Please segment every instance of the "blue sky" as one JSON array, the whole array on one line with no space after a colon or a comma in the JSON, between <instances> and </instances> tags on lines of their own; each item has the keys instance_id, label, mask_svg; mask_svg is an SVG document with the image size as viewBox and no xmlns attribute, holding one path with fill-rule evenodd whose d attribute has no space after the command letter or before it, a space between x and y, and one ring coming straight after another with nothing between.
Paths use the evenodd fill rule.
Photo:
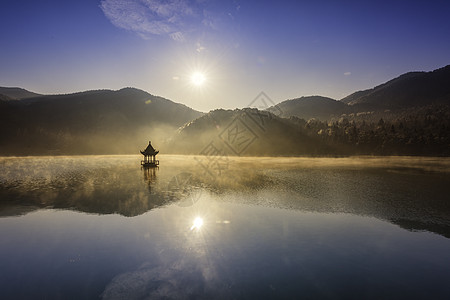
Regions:
<instances>
[{"instance_id":1,"label":"blue sky","mask_svg":"<svg viewBox=\"0 0 450 300\"><path fill-rule=\"evenodd\" d=\"M0 6L1 15L0 22L0 86L17 86L40 93L55 94L97 89L118 89L132 86L203 111L218 108L241 108L246 106L263 90L275 103L302 96L319 95L339 99L355 91L373 87L408 71L429 71L450 64L450 1L235 1L199 0L195 1L175 0L114 0L40 1L2 0ZM198 87L190 81L193 72L202 72L205 77L205 83Z\"/></svg>"}]
</instances>

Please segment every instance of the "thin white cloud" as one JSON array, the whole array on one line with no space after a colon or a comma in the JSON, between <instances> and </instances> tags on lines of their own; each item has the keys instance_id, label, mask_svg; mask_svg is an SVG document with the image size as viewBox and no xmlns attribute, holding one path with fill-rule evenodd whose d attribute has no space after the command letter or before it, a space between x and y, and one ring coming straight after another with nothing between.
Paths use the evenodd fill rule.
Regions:
<instances>
[{"instance_id":1,"label":"thin white cloud","mask_svg":"<svg viewBox=\"0 0 450 300\"><path fill-rule=\"evenodd\" d=\"M144 38L148 38L152 35L167 35L177 41L184 41L184 36L182 31L188 28L196 15L195 11L195 7L186 0L102 0L100 6L106 17L117 27L135 32Z\"/></svg>"},{"instance_id":2,"label":"thin white cloud","mask_svg":"<svg viewBox=\"0 0 450 300\"><path fill-rule=\"evenodd\" d=\"M345 72L344 75L346 76L350 76L351 74L351 72Z\"/></svg>"}]
</instances>

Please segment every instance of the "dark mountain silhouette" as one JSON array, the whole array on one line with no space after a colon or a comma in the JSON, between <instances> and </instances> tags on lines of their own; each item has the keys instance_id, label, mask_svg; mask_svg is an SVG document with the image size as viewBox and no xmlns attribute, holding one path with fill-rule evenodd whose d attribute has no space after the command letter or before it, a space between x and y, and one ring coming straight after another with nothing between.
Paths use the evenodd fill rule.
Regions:
<instances>
[{"instance_id":1,"label":"dark mountain silhouette","mask_svg":"<svg viewBox=\"0 0 450 300\"><path fill-rule=\"evenodd\" d=\"M341 99L341 102L354 106L358 106L362 108L387 109L398 109L422 106L433 104L450 104L450 65L430 72L412 72L404 74L396 78L369 90L359 91Z\"/></svg>"},{"instance_id":2,"label":"dark mountain silhouette","mask_svg":"<svg viewBox=\"0 0 450 300\"><path fill-rule=\"evenodd\" d=\"M408 73L368 91L360 91L349 96L340 101L318 96L306 97L285 101L264 111L247 109L231 111L217 110L204 116L183 127L174 139L170 148L175 152L182 153L202 154L205 148L212 140L221 149L228 150L230 155L399 155L419 155L448 156L450 147L450 66L431 72L420 72ZM234 143L241 143L236 141L239 131L251 133L241 137L243 146L250 139L249 145L242 151L231 149L229 139L233 139ZM243 124L238 129L233 124L237 118Z\"/></svg>"},{"instance_id":3,"label":"dark mountain silhouette","mask_svg":"<svg viewBox=\"0 0 450 300\"><path fill-rule=\"evenodd\" d=\"M247 109L225 110L221 109L210 112L183 126L168 144L168 148L174 153L195 154L201 154L214 157L218 155L263 156L320 155L333 152L317 138L309 136L299 129L298 124L288 119L278 117L268 111L260 111L254 108L245 108Z\"/></svg>"},{"instance_id":4,"label":"dark mountain silhouette","mask_svg":"<svg viewBox=\"0 0 450 300\"><path fill-rule=\"evenodd\" d=\"M27 98L31 98L41 96L41 94L36 94L38 93L31 92L22 88L14 87L0 87L0 99L2 99L2 95L8 97L10 101L11 100L18 100Z\"/></svg>"},{"instance_id":5,"label":"dark mountain silhouette","mask_svg":"<svg viewBox=\"0 0 450 300\"><path fill-rule=\"evenodd\" d=\"M318 120L335 122L343 118L356 121L377 122L381 119L393 121L413 115L423 114L424 109L430 110L429 117L450 110L450 65L431 72L409 72L371 89L356 92L338 101L333 99L319 96L312 96L283 101L275 106L266 109L279 116L287 118L293 116L307 120L314 118Z\"/></svg>"},{"instance_id":6,"label":"dark mountain silhouette","mask_svg":"<svg viewBox=\"0 0 450 300\"><path fill-rule=\"evenodd\" d=\"M134 88L126 88L118 91L100 90L63 95L38 95L19 88L1 88L0 99L0 155L73 154L106 154L135 153L151 138L162 153L184 153L199 154L212 142L219 145L231 155L336 155L355 154L400 155L449 155L450 139L449 121L450 109L450 65L431 72L413 72L405 74L372 89L354 93L339 101L319 96L303 97L285 101L264 111L254 109L232 110L216 110L204 115L185 106ZM26 95L33 97L10 101Z\"/></svg>"},{"instance_id":7,"label":"dark mountain silhouette","mask_svg":"<svg viewBox=\"0 0 450 300\"><path fill-rule=\"evenodd\" d=\"M33 155L40 154L84 154L135 153L137 149L147 142L150 137L161 141L171 135L174 130L185 123L203 114L185 106L134 88L126 88L118 91L104 90L90 91L72 94L60 95L42 96L15 101L3 101L0 113L0 150L2 155L9 154Z\"/></svg>"},{"instance_id":8,"label":"dark mountain silhouette","mask_svg":"<svg viewBox=\"0 0 450 300\"><path fill-rule=\"evenodd\" d=\"M337 117L348 111L348 106L344 103L335 100L330 98L319 96L308 96L284 101L273 107L268 108L267 110L281 117L288 117L295 116L307 120L313 118L324 120L327 120L333 117Z\"/></svg>"}]
</instances>

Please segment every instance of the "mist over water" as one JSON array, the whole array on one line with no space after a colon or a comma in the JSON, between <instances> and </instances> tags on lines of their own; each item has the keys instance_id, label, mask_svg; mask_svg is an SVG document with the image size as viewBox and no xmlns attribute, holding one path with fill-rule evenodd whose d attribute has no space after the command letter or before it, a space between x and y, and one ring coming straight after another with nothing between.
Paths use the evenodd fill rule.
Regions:
<instances>
[{"instance_id":1,"label":"mist over water","mask_svg":"<svg viewBox=\"0 0 450 300\"><path fill-rule=\"evenodd\" d=\"M450 205L448 199L450 160L442 158L398 157L303 158L241 157L221 157L219 161L206 156L190 156L160 155L160 168L141 169L139 156L96 156L0 158L0 254L5 257L0 266L0 287L5 299L48 298L159 299L238 299L309 298L422 298L447 299L450 293L446 280L450 274Z\"/></svg>"}]
</instances>

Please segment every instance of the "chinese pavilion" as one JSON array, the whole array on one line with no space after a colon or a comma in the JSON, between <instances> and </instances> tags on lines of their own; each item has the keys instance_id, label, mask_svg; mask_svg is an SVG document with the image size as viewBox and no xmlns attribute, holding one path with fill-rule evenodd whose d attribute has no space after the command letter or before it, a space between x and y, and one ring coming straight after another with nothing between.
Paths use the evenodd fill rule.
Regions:
<instances>
[{"instance_id":1,"label":"chinese pavilion","mask_svg":"<svg viewBox=\"0 0 450 300\"><path fill-rule=\"evenodd\" d=\"M159 160L156 160L156 156L159 152L160 151L156 151L151 144L151 141L149 141L149 143L147 147L144 151L140 151L143 156L144 154L144 160L141 161L141 166L146 167L157 167L159 164Z\"/></svg>"}]
</instances>

